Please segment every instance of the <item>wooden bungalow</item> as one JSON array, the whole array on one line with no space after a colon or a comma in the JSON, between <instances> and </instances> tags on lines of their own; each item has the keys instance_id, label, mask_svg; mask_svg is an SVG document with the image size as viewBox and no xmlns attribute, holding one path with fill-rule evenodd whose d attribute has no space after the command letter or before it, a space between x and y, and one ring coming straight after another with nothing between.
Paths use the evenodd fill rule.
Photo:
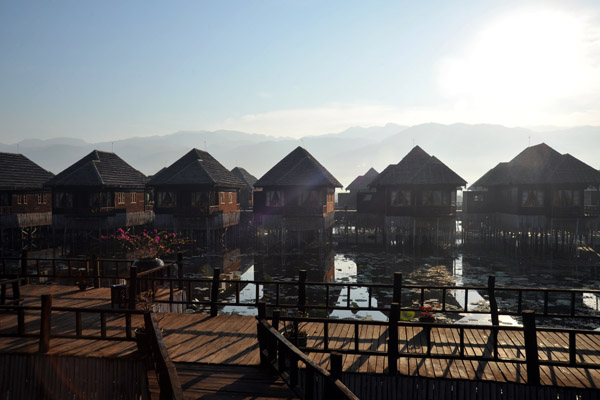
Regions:
<instances>
[{"instance_id":1,"label":"wooden bungalow","mask_svg":"<svg viewBox=\"0 0 600 400\"><path fill-rule=\"evenodd\" d=\"M113 233L116 228L127 228L149 224L153 219L152 206L146 202L145 190L146 176L113 153L95 150L46 182L45 186L52 189L53 227L55 242L73 250L86 249L91 250L92 243L104 235Z\"/></svg>"},{"instance_id":2,"label":"wooden bungalow","mask_svg":"<svg viewBox=\"0 0 600 400\"><path fill-rule=\"evenodd\" d=\"M257 178L250 174L244 168L236 167L231 170L234 175L238 177L245 185L239 192L239 197L238 201L242 210L253 210L254 191L255 191L254 185L257 180Z\"/></svg>"},{"instance_id":3,"label":"wooden bungalow","mask_svg":"<svg viewBox=\"0 0 600 400\"><path fill-rule=\"evenodd\" d=\"M52 215L52 200L50 190L43 187L44 183L55 175L45 170L22 154L6 153L0 152L0 254L6 255L23 250L38 250L50 247Z\"/></svg>"},{"instance_id":4,"label":"wooden bungalow","mask_svg":"<svg viewBox=\"0 0 600 400\"><path fill-rule=\"evenodd\" d=\"M596 221L598 213L598 204L593 204L594 194L600 186L600 172L569 154L561 154L543 143L527 148L510 161L500 163L477 180L464 194L464 208L466 220L477 224L482 220L492 221L498 229L517 231L558 228L570 230L584 229L584 224L591 220Z\"/></svg>"},{"instance_id":5,"label":"wooden bungalow","mask_svg":"<svg viewBox=\"0 0 600 400\"><path fill-rule=\"evenodd\" d=\"M237 225L240 220L240 205L238 199L239 190L247 186L239 178L221 164L207 152L196 149L192 150L168 167L161 170L148 182L148 186L154 193L155 226L159 229L166 229L181 233L198 243L206 243L206 248L214 248L224 244L227 229Z\"/></svg>"},{"instance_id":6,"label":"wooden bungalow","mask_svg":"<svg viewBox=\"0 0 600 400\"><path fill-rule=\"evenodd\" d=\"M417 145L397 164L389 166L370 183L369 187L375 189L376 193L358 193L357 206L359 217L362 213L362 220L371 224L376 221L383 225L384 241L389 241L399 245L398 241L405 241L408 237L415 245L415 239L439 243L442 235L445 243L452 241L455 233L456 201L457 189L467 184L465 180L434 156L429 155Z\"/></svg>"},{"instance_id":7,"label":"wooden bungalow","mask_svg":"<svg viewBox=\"0 0 600 400\"><path fill-rule=\"evenodd\" d=\"M296 242L299 248L303 243L318 241L322 243L326 234L330 235L334 220L334 198L335 188L342 186L308 151L301 147L297 147L264 175L255 183L255 187L264 189L260 192L255 192L254 210L256 224L266 231L274 234L277 242L283 244Z\"/></svg>"},{"instance_id":8,"label":"wooden bungalow","mask_svg":"<svg viewBox=\"0 0 600 400\"><path fill-rule=\"evenodd\" d=\"M338 198L337 209L357 210L357 197L358 193L371 192L376 191L368 186L372 183L372 182L379 174L374 168L370 168L365 174L357 177L346 187L347 193L339 193Z\"/></svg>"}]
</instances>

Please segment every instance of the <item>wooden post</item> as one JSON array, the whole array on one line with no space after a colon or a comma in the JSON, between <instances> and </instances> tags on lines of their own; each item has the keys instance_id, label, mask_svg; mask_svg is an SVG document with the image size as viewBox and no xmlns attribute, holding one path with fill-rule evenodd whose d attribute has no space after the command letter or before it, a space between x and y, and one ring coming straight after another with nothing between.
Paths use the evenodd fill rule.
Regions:
<instances>
[{"instance_id":1,"label":"wooden post","mask_svg":"<svg viewBox=\"0 0 600 400\"><path fill-rule=\"evenodd\" d=\"M524 330L524 335L526 358L528 381L528 385L540 385L540 376L538 355L538 351L536 331L535 312L531 310L524 310L522 315Z\"/></svg>"},{"instance_id":2,"label":"wooden post","mask_svg":"<svg viewBox=\"0 0 600 400\"><path fill-rule=\"evenodd\" d=\"M388 330L388 370L389 374L397 374L398 347L398 322L400 314L400 308L398 303L392 303L390 312Z\"/></svg>"},{"instance_id":3,"label":"wooden post","mask_svg":"<svg viewBox=\"0 0 600 400\"><path fill-rule=\"evenodd\" d=\"M98 259L98 255L94 254L91 261L92 263L92 269L94 276L94 288L100 288L101 286L100 268L100 264Z\"/></svg>"},{"instance_id":4,"label":"wooden post","mask_svg":"<svg viewBox=\"0 0 600 400\"><path fill-rule=\"evenodd\" d=\"M28 255L28 251L26 250L22 250L21 255L21 268L20 273L21 277L24 277L25 279L21 281L21 285L24 285L30 282L27 276Z\"/></svg>"},{"instance_id":5,"label":"wooden post","mask_svg":"<svg viewBox=\"0 0 600 400\"><path fill-rule=\"evenodd\" d=\"M129 292L129 309L136 309L137 287L138 282L137 281L138 267L136 266L131 266L130 269Z\"/></svg>"},{"instance_id":6,"label":"wooden post","mask_svg":"<svg viewBox=\"0 0 600 400\"><path fill-rule=\"evenodd\" d=\"M272 325L274 329L278 331L279 330L280 314L280 310L276 309L278 310L273 310L272 321ZM266 311L265 309L265 313L266 315Z\"/></svg>"},{"instance_id":7,"label":"wooden post","mask_svg":"<svg viewBox=\"0 0 600 400\"><path fill-rule=\"evenodd\" d=\"M576 333L570 330L569 335L569 364L572 366L576 366L577 361L576 358Z\"/></svg>"},{"instance_id":8,"label":"wooden post","mask_svg":"<svg viewBox=\"0 0 600 400\"><path fill-rule=\"evenodd\" d=\"M495 294L495 276L491 274L488 278L488 294L489 300L492 325L499 326L499 321L498 308L496 299Z\"/></svg>"},{"instance_id":9,"label":"wooden post","mask_svg":"<svg viewBox=\"0 0 600 400\"><path fill-rule=\"evenodd\" d=\"M184 268L183 253L179 252L177 255L178 276L179 280L178 284L179 288L179 290L183 290L184 284L183 285L184 272ZM191 297L191 293L188 293L188 296Z\"/></svg>"},{"instance_id":10,"label":"wooden post","mask_svg":"<svg viewBox=\"0 0 600 400\"><path fill-rule=\"evenodd\" d=\"M220 268L214 268L213 275L212 285L211 290L211 317L213 317L217 316L218 312L217 304L216 304L218 300L219 282L220 274Z\"/></svg>"},{"instance_id":11,"label":"wooden post","mask_svg":"<svg viewBox=\"0 0 600 400\"><path fill-rule=\"evenodd\" d=\"M402 282L403 276L402 272L396 272L394 273L393 282L393 297L392 302L401 305L401 300Z\"/></svg>"},{"instance_id":12,"label":"wooden post","mask_svg":"<svg viewBox=\"0 0 600 400\"><path fill-rule=\"evenodd\" d=\"M266 303L263 301L261 301L257 303L258 309L258 319L261 320L266 319L267 315L266 314Z\"/></svg>"},{"instance_id":13,"label":"wooden post","mask_svg":"<svg viewBox=\"0 0 600 400\"><path fill-rule=\"evenodd\" d=\"M51 324L51 316L52 296L49 294L41 296L41 315L40 330L39 353L48 353L50 346Z\"/></svg>"},{"instance_id":14,"label":"wooden post","mask_svg":"<svg viewBox=\"0 0 600 400\"><path fill-rule=\"evenodd\" d=\"M299 276L298 299L298 309L301 313L305 311L306 299L306 283L307 271L305 270L299 270Z\"/></svg>"},{"instance_id":15,"label":"wooden post","mask_svg":"<svg viewBox=\"0 0 600 400\"><path fill-rule=\"evenodd\" d=\"M338 352L332 352L330 355L330 369L331 377L333 381L340 379L341 379L342 367L342 354Z\"/></svg>"}]
</instances>

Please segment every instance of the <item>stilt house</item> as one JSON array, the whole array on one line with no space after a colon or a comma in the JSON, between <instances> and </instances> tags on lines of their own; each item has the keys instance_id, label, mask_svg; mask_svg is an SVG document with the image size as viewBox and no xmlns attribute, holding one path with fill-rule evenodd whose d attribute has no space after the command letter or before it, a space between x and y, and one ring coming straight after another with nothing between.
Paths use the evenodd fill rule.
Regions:
<instances>
[{"instance_id":1,"label":"stilt house","mask_svg":"<svg viewBox=\"0 0 600 400\"><path fill-rule=\"evenodd\" d=\"M206 243L206 247L214 247L219 240L223 238L226 229L238 224L240 219L240 205L238 201L238 192L246 186L239 178L221 164L207 152L196 149L192 150L168 167L161 170L148 182L148 186L154 193L155 226L159 229L166 229L184 234L198 243Z\"/></svg>"},{"instance_id":2,"label":"stilt house","mask_svg":"<svg viewBox=\"0 0 600 400\"><path fill-rule=\"evenodd\" d=\"M497 213L518 216L533 216L551 218L582 218L590 215L597 216L597 204L584 204L584 191L589 188L596 189L600 186L600 172L569 154L561 154L543 143L535 146L528 147L509 162L501 162L475 182L464 195L465 201L465 214L484 214ZM543 225L545 220L538 218L536 223Z\"/></svg>"},{"instance_id":3,"label":"stilt house","mask_svg":"<svg viewBox=\"0 0 600 400\"><path fill-rule=\"evenodd\" d=\"M466 181L435 157L430 155L417 145L397 164L389 166L374 179L368 187L376 189L376 194L364 193L359 194L358 207L358 212L376 212L383 213L387 216L435 217L444 216L454 216L456 211L456 194L457 188L466 185Z\"/></svg>"},{"instance_id":4,"label":"stilt house","mask_svg":"<svg viewBox=\"0 0 600 400\"><path fill-rule=\"evenodd\" d=\"M236 167L231 170L234 175L240 179L245 185L239 192L239 202L241 210L252 210L253 206L254 192L255 190L254 185L257 180L257 178L250 174L244 168Z\"/></svg>"},{"instance_id":5,"label":"stilt house","mask_svg":"<svg viewBox=\"0 0 600 400\"><path fill-rule=\"evenodd\" d=\"M0 254L6 255L11 252L18 252L25 249L36 250L49 247L50 231L52 220L52 204L51 191L42 185L55 175L45 170L21 154L7 153L0 153Z\"/></svg>"},{"instance_id":6,"label":"stilt house","mask_svg":"<svg viewBox=\"0 0 600 400\"><path fill-rule=\"evenodd\" d=\"M88 247L91 241L100 239L102 235L113 233L116 228L124 228L144 225L152 222L153 216L151 207L146 205L145 190L146 176L128 164L114 153L95 150L45 183L52 191L53 230L55 231L55 238L65 246L77 248Z\"/></svg>"},{"instance_id":7,"label":"stilt house","mask_svg":"<svg viewBox=\"0 0 600 400\"><path fill-rule=\"evenodd\" d=\"M383 225L383 242L403 243L408 240L413 246L423 240L429 243L452 242L455 234L456 202L457 189L467 184L465 180L434 156L429 155L417 145L397 164L388 166L371 183L369 187L375 189L376 193L359 193L357 198L358 228L363 224L365 228L374 229L376 238L380 227Z\"/></svg>"},{"instance_id":8,"label":"stilt house","mask_svg":"<svg viewBox=\"0 0 600 400\"><path fill-rule=\"evenodd\" d=\"M262 192L255 192L254 208L255 212L255 221L264 229L276 231L280 234L279 241L286 242L286 232L297 232L298 245L302 240L299 232L311 232L317 234L305 236L304 241L322 240L324 234L330 231L334 221L334 196L335 188L343 186L303 147L298 147L280 161L255 183L255 187L262 188Z\"/></svg>"},{"instance_id":9,"label":"stilt house","mask_svg":"<svg viewBox=\"0 0 600 400\"><path fill-rule=\"evenodd\" d=\"M372 183L372 182L379 174L374 168L370 168L366 173L355 178L345 189L350 193L338 193L338 202L337 209L345 209L356 210L357 204L357 193L372 192L376 191L368 186Z\"/></svg>"}]
</instances>

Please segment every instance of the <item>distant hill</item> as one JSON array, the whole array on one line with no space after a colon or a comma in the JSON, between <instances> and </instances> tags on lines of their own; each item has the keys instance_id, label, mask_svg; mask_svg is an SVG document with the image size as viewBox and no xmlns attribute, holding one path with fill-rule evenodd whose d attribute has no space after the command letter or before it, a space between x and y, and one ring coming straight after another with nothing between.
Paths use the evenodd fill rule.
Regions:
<instances>
[{"instance_id":1,"label":"distant hill","mask_svg":"<svg viewBox=\"0 0 600 400\"><path fill-rule=\"evenodd\" d=\"M162 136L136 137L110 142L89 143L76 138L57 138L46 140L24 140L16 144L0 144L0 151L22 153L46 169L58 173L94 149L113 151L134 167L150 176L179 158L193 147L208 151L229 169L239 165L258 178L296 147L301 145L314 155L345 187L357 176L363 174L371 167L381 172L387 165L396 163L416 145L440 159L470 184L501 161L508 161L529 145L544 142L562 153L569 153L596 168L600 168L600 159L597 154L600 144L600 127L584 127L547 129L543 132L522 128L511 128L498 125L438 124L431 123L409 127L393 124L377 127L353 127L341 132L294 139L232 131L185 131Z\"/></svg>"}]
</instances>

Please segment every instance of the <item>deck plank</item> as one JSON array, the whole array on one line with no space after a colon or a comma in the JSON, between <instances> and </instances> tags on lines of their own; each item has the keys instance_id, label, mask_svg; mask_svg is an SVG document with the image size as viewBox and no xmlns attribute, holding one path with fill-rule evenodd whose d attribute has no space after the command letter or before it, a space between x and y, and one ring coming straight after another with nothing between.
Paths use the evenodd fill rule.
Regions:
<instances>
[{"instance_id":1,"label":"deck plank","mask_svg":"<svg viewBox=\"0 0 600 400\"><path fill-rule=\"evenodd\" d=\"M203 314L156 313L171 360L178 364L199 363L203 365L216 366L257 367L260 361L256 336L256 318L249 316L221 315L214 317ZM523 383L527 382L526 365L488 361L444 360L401 357L397 360L399 373L405 375L453 379L477 379ZM39 305L41 294L53 293L53 306L84 307L96 309L110 309L110 292L109 288L91 289L81 292L74 286L46 285L28 285L21 287L25 305ZM135 355L138 345L133 341L106 341L52 338L50 354L80 355L104 357L127 357ZM600 370L562 367L541 367L541 382L546 385L582 388L600 388ZM540 359L568 361L568 335L548 332L538 332L538 340ZM387 371L387 356L374 357L343 354L343 370L349 372L383 373ZM400 325L398 331L400 353L426 353L426 332L421 327ZM432 325L432 354L459 354L459 330L442 328ZM336 323L334 319L329 323L330 351L338 349L354 350L354 329L352 324ZM360 349L387 351L387 326L360 326ZM524 340L521 332L503 331L498 334L499 357L524 358ZM491 355L493 348L490 340L491 330L465 331L465 355ZM578 360L600 364L600 338L589 335L577 335ZM37 338L0 337L0 352L36 353L39 345ZM52 317L52 333L75 333L75 315L55 312ZM309 337L309 345L323 348L324 324L310 322L306 327ZM113 317L107 314L106 323L107 336L126 336L124 317ZM99 334L99 315L82 313L83 334ZM13 315L0 312L0 333L16 332L18 319ZM39 330L39 315L33 311L25 314L26 332L35 333ZM324 368L329 368L329 353L310 353L313 360ZM133 316L132 329L142 323L142 316ZM218 389L197 387L197 393ZM215 376L215 384L225 377Z\"/></svg>"}]
</instances>

